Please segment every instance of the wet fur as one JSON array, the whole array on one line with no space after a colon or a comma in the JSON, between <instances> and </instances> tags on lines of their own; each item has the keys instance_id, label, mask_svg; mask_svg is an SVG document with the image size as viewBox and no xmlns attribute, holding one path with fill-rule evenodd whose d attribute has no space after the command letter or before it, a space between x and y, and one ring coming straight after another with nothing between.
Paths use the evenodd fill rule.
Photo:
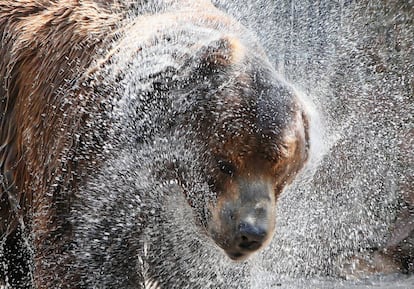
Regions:
<instances>
[{"instance_id":1,"label":"wet fur","mask_svg":"<svg viewBox=\"0 0 414 289\"><path fill-rule=\"evenodd\" d=\"M132 123L134 139L122 128L117 127L115 136L108 133L114 125L112 119L114 92L117 85L129 72L130 63L124 63L121 70L111 69L111 65L121 53L140 54L140 48L128 46L128 31L145 31L145 25L161 28L165 21L177 22L182 16L176 13L177 7L192 10L190 18L195 22L200 21L206 28L229 30L233 35L246 31L233 20L217 10L207 1L180 1L160 7L166 15L144 18L127 17L126 11L132 7L137 15L148 13L152 5L144 3L135 5L129 1L32 1L10 0L0 2L0 54L2 58L0 65L0 149L1 180L0 197L0 235L12 251L19 251L27 245L17 242L22 234L31 241L35 249L23 258L19 256L14 259L16 267L28 268L33 258L33 280L37 288L88 288L95 286L126 288L141 288L145 280L135 257L140 256L144 241L142 236L151 236L168 246L168 240L145 230L145 224L154 220L162 223L162 218L147 213L145 203L137 200L131 202L137 192L142 199L153 199L174 192L185 195L201 225L208 221L207 202L194 192L199 185L200 191L216 188L218 200L225 198L227 192L237 192L225 177L215 175L217 157L227 158L243 172L246 160L231 154L232 148L237 147L248 152L258 150L260 159L269 159L269 173L276 195L290 182L306 160L308 142L306 117L296 98L280 85L281 96L288 98L277 105L265 102L260 113L266 116L258 126L255 113L243 115L245 106L254 106L258 96L248 94L254 80L262 76L270 77L270 66L259 46L252 42L249 47L230 36L213 41L205 47L186 43L175 52L193 73L182 77L190 83L202 83L203 79L209 79L208 86L197 88L196 92L208 91L226 77L233 80L234 67L242 67L249 62L246 74L240 73L236 87L225 94L217 93L200 106L189 107L177 102L174 107L189 109L170 114L160 109L149 123ZM154 135L168 135L172 128L178 130L177 135L191 146L200 146L202 153L194 156L183 153L177 148L163 160L163 154L171 150L171 144L164 144L150 156L141 152L150 149ZM185 272L163 271L164 260L172 257L156 250L152 252L155 261L148 261L158 271L149 271L166 288L180 288L189 282ZM164 87L163 81L170 76L169 72L161 71L150 74L151 91L144 93L150 100L154 91L161 94L168 90L182 92L195 90L172 82L171 87ZM137 159L119 157L120 144L125 140L142 148L137 151L131 149ZM118 238L94 245L91 240L104 240L107 227L129 223L117 234ZM257 142L257 138L244 135L250 130L262 129L264 134L269 134L268 142ZM240 122L241 118L246 119L237 139L228 135L232 123ZM159 157L160 166L170 168L171 172L157 171L155 163L148 167L140 167L141 163L152 162L154 154ZM24 288L20 281L26 271L9 276L11 284ZM114 198L102 194L99 184L106 185L106 192L119 192ZM274 111L265 111L269 104L276 107L282 117L272 118ZM205 136L212 130L225 137L224 141ZM176 284L170 283L169 274L183 274ZM142 36L142 47L159 45ZM197 178L202 178L203 173L213 176L214 181L207 179L198 185ZM95 83L107 79L113 84L108 88ZM172 178L179 179L178 185L164 186ZM255 57L245 55L246 48L255 51ZM121 214L132 202L135 210ZM151 127L150 123L159 123L164 131ZM96 216L99 224L91 223L90 216ZM221 96L224 100L225 111L220 110ZM263 71L255 71L256 65L266 67ZM151 168L158 179L147 175ZM98 246L106 248L104 257ZM168 41L168 36L153 41ZM161 200L156 210L163 211ZM119 137L116 143L111 143L114 136ZM267 92L267 88L253 87ZM231 118L239 113L239 119ZM273 180L275 173L280 179ZM160 231L169 229L161 226ZM279 127L274 133L273 126Z\"/></svg>"}]
</instances>

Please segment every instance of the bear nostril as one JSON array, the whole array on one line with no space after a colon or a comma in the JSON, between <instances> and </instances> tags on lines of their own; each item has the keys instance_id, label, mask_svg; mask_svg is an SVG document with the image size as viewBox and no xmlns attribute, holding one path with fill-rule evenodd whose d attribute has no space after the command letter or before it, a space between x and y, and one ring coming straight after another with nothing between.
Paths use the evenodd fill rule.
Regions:
<instances>
[{"instance_id":1,"label":"bear nostril","mask_svg":"<svg viewBox=\"0 0 414 289\"><path fill-rule=\"evenodd\" d=\"M260 226L256 226L252 224L243 222L239 226L239 232L240 240L241 240L238 245L240 248L248 250L257 250L262 244L267 234L266 230Z\"/></svg>"}]
</instances>

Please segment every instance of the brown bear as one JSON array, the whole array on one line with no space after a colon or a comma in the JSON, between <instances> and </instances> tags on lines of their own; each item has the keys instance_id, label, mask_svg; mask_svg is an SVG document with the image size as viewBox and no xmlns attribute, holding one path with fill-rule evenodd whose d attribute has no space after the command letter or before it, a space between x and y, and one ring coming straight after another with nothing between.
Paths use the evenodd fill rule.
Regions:
<instances>
[{"instance_id":1,"label":"brown bear","mask_svg":"<svg viewBox=\"0 0 414 289\"><path fill-rule=\"evenodd\" d=\"M1 187L0 192L1 276L14 288L144 288L146 282L156 283L162 288L220 288L221 281L214 269L223 252L232 260L243 260L270 242L275 226L276 201L285 186L290 183L307 160L309 144L307 115L298 97L275 71L252 33L206 0L188 1L65 0L53 1L7 0L0 2L0 126ZM182 268L184 263L200 265L189 270Z\"/></svg>"}]
</instances>

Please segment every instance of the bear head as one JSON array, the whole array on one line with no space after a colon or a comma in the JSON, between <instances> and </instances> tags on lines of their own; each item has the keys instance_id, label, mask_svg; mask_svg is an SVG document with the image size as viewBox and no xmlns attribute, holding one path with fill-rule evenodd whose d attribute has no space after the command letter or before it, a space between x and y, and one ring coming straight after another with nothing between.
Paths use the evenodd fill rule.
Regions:
<instances>
[{"instance_id":1,"label":"bear head","mask_svg":"<svg viewBox=\"0 0 414 289\"><path fill-rule=\"evenodd\" d=\"M199 171L198 177L205 180L210 192L197 191L196 182L187 177L180 177L185 188L188 201L195 209L207 235L233 260L244 260L252 253L263 247L271 240L275 227L276 201L281 192L294 178L307 161L309 148L308 117L299 98L278 75L264 56L260 52L250 49L238 40L231 37L222 37L199 49L197 58L192 65L194 69L190 75L191 91L186 93L193 101L190 109L184 104L179 105L182 110L181 116L175 115L176 124L179 128L180 139L188 139L184 142L191 150L199 150L191 169ZM193 89L196 82L197 88Z\"/></svg>"},{"instance_id":2,"label":"bear head","mask_svg":"<svg viewBox=\"0 0 414 289\"><path fill-rule=\"evenodd\" d=\"M188 32L187 28L177 34L177 28L173 27L167 30L140 43L125 39L120 48L110 59L111 64L102 79L114 78L107 90L99 93L103 95L117 94L112 99L119 100L114 109L115 121L121 130L108 139L117 139L119 147L132 142L140 150L163 143L167 143L163 153L158 153L158 161L152 163L150 169L162 179L177 179L194 213L196 221L204 234L211 238L232 260L242 260L266 245L272 237L275 227L276 201L281 192L294 178L307 161L309 148L308 117L304 106L294 91L276 72L260 47L250 39L206 30ZM94 87L94 93L107 86ZM164 53L161 58L159 48ZM182 44L185 35L186 43Z\"/></svg>"}]
</instances>

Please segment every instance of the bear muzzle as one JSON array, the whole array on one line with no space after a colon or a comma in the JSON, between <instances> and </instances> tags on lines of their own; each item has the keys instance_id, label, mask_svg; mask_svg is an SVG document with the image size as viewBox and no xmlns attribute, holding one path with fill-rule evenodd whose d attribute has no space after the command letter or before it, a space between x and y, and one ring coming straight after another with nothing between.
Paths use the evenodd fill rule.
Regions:
<instances>
[{"instance_id":1,"label":"bear muzzle","mask_svg":"<svg viewBox=\"0 0 414 289\"><path fill-rule=\"evenodd\" d=\"M213 210L213 216L209 230L213 239L225 252L232 260L244 260L252 254L265 246L270 240L273 234L275 225L275 195L272 185L268 182L261 180L246 180L242 178L234 181L229 187L230 191L223 194L219 199L217 204Z\"/></svg>"}]
</instances>

